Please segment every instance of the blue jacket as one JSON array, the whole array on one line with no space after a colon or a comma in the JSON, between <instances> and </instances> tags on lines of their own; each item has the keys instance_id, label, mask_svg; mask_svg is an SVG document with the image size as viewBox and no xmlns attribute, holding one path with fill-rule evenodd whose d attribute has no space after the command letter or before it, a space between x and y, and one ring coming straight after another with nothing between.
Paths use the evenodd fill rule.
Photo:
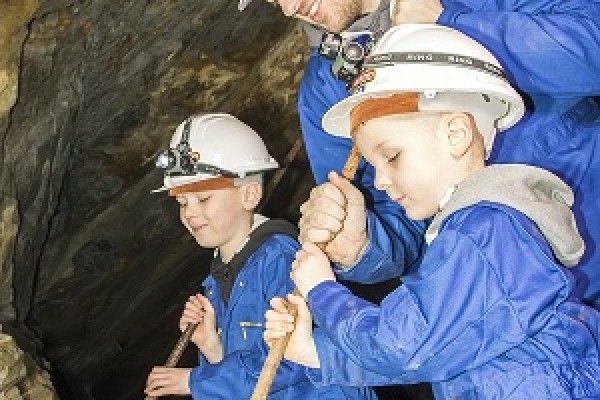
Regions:
<instances>
[{"instance_id":1,"label":"blue jacket","mask_svg":"<svg viewBox=\"0 0 600 400\"><path fill-rule=\"evenodd\" d=\"M600 150L597 143L600 132L600 109L588 96L600 95L600 2L596 0L558 0L538 1L497 0L482 2L478 0L446 1L438 23L458 29L479 41L491 50L505 68L514 84L529 95L529 113L521 122L507 132L497 135L490 161L496 163L524 163L548 169L558 175L572 187L576 194L575 215L587 246L587 251L575 272L582 297L600 309L600 235ZM422 236L427 223L408 220L399 206L374 188L372 167L362 162L355 182L366 194L369 207L368 221L371 242L363 258L351 271L339 273L345 279L366 282L374 282L399 276L417 263L424 246ZM298 94L298 105L302 130L312 170L317 183L325 182L328 170L341 170L351 146L350 140L330 136L321 129L321 117L330 107L348 95L343 83L334 79L330 72L330 62L318 56L313 48ZM372 271L373 259L378 261L379 269Z\"/></svg>"},{"instance_id":2,"label":"blue jacket","mask_svg":"<svg viewBox=\"0 0 600 400\"><path fill-rule=\"evenodd\" d=\"M377 306L354 296L340 284L330 281L319 284L308 293L308 301L315 323L320 327L315 332L315 341L321 364L321 369L309 369L309 375L316 384L358 384L375 385L431 381L436 399L474 400L479 399L512 400L535 400L600 399L600 313L570 298L574 283L569 271L556 264L548 244L534 223L515 209L498 203L482 201L451 214L443 221L437 238L433 240L417 270L404 276L402 285L389 295Z\"/></svg>"},{"instance_id":3,"label":"blue jacket","mask_svg":"<svg viewBox=\"0 0 600 400\"><path fill-rule=\"evenodd\" d=\"M192 369L189 385L194 399L248 399L254 388L268 350L262 338L265 311L270 309L269 300L274 297L281 297L293 290L293 283L290 278L290 266L298 249L298 243L289 236L277 234L270 237L247 259L237 277L227 307L223 302L218 286L211 275L203 283L207 297L215 309L218 329L220 329L224 352L224 358L219 364L209 364L200 354L200 366ZM283 361L278 370L268 399L273 400L320 399L326 400L349 399L377 399L371 389L333 386L317 388L308 380L302 367L291 362Z\"/></svg>"}]
</instances>

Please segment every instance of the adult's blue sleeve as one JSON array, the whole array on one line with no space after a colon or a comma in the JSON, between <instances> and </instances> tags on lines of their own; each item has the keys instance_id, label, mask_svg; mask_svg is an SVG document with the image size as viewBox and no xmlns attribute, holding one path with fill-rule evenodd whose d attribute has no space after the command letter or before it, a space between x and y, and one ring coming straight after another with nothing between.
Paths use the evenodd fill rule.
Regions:
<instances>
[{"instance_id":1,"label":"adult's blue sleeve","mask_svg":"<svg viewBox=\"0 0 600 400\"><path fill-rule=\"evenodd\" d=\"M568 290L565 275L539 246L540 238L523 229L502 211L484 208L471 212L462 225L444 230L429 248L416 273L405 276L402 285L384 299L379 307L355 296L337 282L323 282L308 293L308 302L315 323L324 334L315 336L321 368L311 372L311 377L317 384L374 385L442 381L484 364L521 343L544 327L553 306L566 298Z\"/></svg>"},{"instance_id":2,"label":"adult's blue sleeve","mask_svg":"<svg viewBox=\"0 0 600 400\"><path fill-rule=\"evenodd\" d=\"M442 0L444 9L437 23L460 30L486 46L499 60L518 87L529 94L541 93L555 97L591 96L600 94L600 2L596 0L537 0L531 1L509 0L496 0L484 2L468 0L458 1Z\"/></svg>"},{"instance_id":3,"label":"adult's blue sleeve","mask_svg":"<svg viewBox=\"0 0 600 400\"><path fill-rule=\"evenodd\" d=\"M389 203L385 212L386 205L382 204L377 208L377 214L371 210L367 211L367 220L368 242L367 246L360 258L352 267L347 268L336 265L335 271L339 278L345 280L364 283L376 283L399 277L418 264L425 246L424 233L426 226L425 222L411 220L405 215L403 210L394 203Z\"/></svg>"}]
</instances>

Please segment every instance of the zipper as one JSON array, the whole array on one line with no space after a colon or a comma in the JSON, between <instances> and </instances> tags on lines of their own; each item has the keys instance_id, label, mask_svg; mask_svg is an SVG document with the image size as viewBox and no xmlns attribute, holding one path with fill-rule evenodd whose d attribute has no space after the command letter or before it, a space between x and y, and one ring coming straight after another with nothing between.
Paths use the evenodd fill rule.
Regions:
<instances>
[{"instance_id":1,"label":"zipper","mask_svg":"<svg viewBox=\"0 0 600 400\"><path fill-rule=\"evenodd\" d=\"M244 340L247 340L247 328L254 327L262 327L263 325L262 323L246 321L240 321L239 325L242 331L242 335Z\"/></svg>"}]
</instances>

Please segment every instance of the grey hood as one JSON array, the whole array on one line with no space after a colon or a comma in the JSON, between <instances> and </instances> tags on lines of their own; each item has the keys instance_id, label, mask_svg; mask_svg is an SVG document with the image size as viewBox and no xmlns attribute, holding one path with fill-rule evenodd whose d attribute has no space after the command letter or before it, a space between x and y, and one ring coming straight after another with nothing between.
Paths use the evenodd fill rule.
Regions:
<instances>
[{"instance_id":1,"label":"grey hood","mask_svg":"<svg viewBox=\"0 0 600 400\"><path fill-rule=\"evenodd\" d=\"M445 218L456 211L475 204L481 201L488 201L504 204L521 212L534 222L549 244L556 258L564 265L568 267L576 266L584 252L584 243L577 229L573 213L570 208L573 204L574 198L573 192L562 180L552 173L542 169L525 165L512 164L489 166L470 176L459 184L433 220L427 231L427 237L435 236Z\"/></svg>"}]
</instances>

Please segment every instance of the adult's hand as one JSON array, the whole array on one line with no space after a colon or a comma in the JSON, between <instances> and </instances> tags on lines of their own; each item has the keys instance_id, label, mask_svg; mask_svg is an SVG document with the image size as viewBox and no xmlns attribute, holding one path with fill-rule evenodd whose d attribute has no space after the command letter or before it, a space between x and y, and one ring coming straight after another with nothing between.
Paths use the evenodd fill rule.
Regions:
<instances>
[{"instance_id":1,"label":"adult's hand","mask_svg":"<svg viewBox=\"0 0 600 400\"><path fill-rule=\"evenodd\" d=\"M364 199L361 192L347 180L334 172L329 172L329 181L313 189L307 201L300 207L301 217L299 222L300 234L299 239L301 243L309 242L316 243L327 243L324 249L325 254L334 262L339 264L343 267L349 267L355 264L367 243L366 212Z\"/></svg>"}]
</instances>

